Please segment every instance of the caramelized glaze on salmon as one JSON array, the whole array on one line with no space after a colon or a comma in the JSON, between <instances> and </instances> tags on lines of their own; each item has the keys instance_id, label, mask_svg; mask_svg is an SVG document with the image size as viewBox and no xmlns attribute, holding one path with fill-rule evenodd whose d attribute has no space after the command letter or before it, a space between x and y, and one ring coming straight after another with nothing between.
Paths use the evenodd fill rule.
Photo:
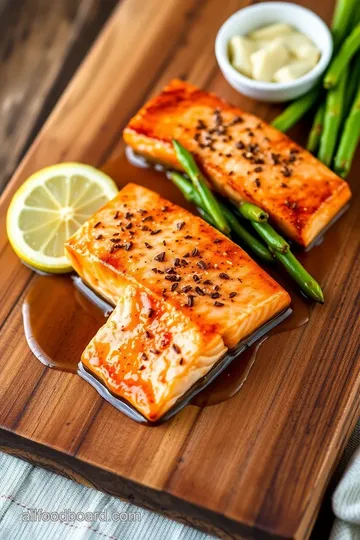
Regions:
<instances>
[{"instance_id":1,"label":"caramelized glaze on salmon","mask_svg":"<svg viewBox=\"0 0 360 540\"><path fill-rule=\"evenodd\" d=\"M256 117L230 105L213 94L205 92L186 82L174 80L160 94L145 105L129 123L124 132L124 141L138 153L152 160L159 161L172 167L179 168L171 142L174 137L194 154L199 164L219 192L237 202L247 200L260 206L269 213L274 223L290 238L305 246L309 245L312 241L348 201L351 195L348 184L310 154L295 143L285 135Z\"/></svg>"},{"instance_id":2,"label":"caramelized glaze on salmon","mask_svg":"<svg viewBox=\"0 0 360 540\"><path fill-rule=\"evenodd\" d=\"M142 287L132 284L125 279L118 282L119 298L115 309L104 326L99 330L82 355L82 362L88 370L97 376L114 395L120 396L128 401L150 421L158 420L197 380L201 379L226 351L221 335L214 333L205 335L190 319L167 303L157 299Z\"/></svg>"},{"instance_id":3,"label":"caramelized glaze on salmon","mask_svg":"<svg viewBox=\"0 0 360 540\"><path fill-rule=\"evenodd\" d=\"M290 296L239 247L201 219L145 188L129 183L117 196L87 221L66 243L66 252L76 271L94 289L117 306L113 315L90 344L83 357L84 364L96 373L114 393L131 401L147 418L152 420L162 415L181 394L214 365L227 348L232 347L287 307L290 303ZM183 362L179 368L174 352L179 345ZM142 364L143 354L153 360L148 364ZM160 351L160 356L153 355L152 350ZM109 365L116 375L114 380ZM152 338L146 338L148 330ZM160 346L164 339L169 341Z\"/></svg>"}]
</instances>

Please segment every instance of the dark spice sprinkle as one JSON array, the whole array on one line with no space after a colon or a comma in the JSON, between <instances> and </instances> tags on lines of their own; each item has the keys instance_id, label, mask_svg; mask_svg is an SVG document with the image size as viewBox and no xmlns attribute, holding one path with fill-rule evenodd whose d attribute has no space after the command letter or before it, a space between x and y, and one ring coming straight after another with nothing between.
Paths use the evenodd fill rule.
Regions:
<instances>
[{"instance_id":1,"label":"dark spice sprinkle","mask_svg":"<svg viewBox=\"0 0 360 540\"><path fill-rule=\"evenodd\" d=\"M256 159L255 157L254 163L256 164L260 164L258 165L264 164L264 159L257 157Z\"/></svg>"},{"instance_id":2,"label":"dark spice sprinkle","mask_svg":"<svg viewBox=\"0 0 360 540\"><path fill-rule=\"evenodd\" d=\"M185 225L185 222L183 221L181 222L179 222L176 224L177 230L181 230Z\"/></svg>"},{"instance_id":3,"label":"dark spice sprinkle","mask_svg":"<svg viewBox=\"0 0 360 540\"><path fill-rule=\"evenodd\" d=\"M145 369L145 367L146 366L142 365L139 367L139 371L141 371Z\"/></svg>"},{"instance_id":4,"label":"dark spice sprinkle","mask_svg":"<svg viewBox=\"0 0 360 540\"><path fill-rule=\"evenodd\" d=\"M150 215L142 219L142 222L152 221L153 219L154 218Z\"/></svg>"},{"instance_id":5,"label":"dark spice sprinkle","mask_svg":"<svg viewBox=\"0 0 360 540\"><path fill-rule=\"evenodd\" d=\"M172 282L179 282L181 279L181 277L177 275L171 274L169 274L165 276L165 279Z\"/></svg>"},{"instance_id":6,"label":"dark spice sprinkle","mask_svg":"<svg viewBox=\"0 0 360 540\"><path fill-rule=\"evenodd\" d=\"M141 230L144 231L149 231L149 227L145 225L141 227Z\"/></svg>"},{"instance_id":7,"label":"dark spice sprinkle","mask_svg":"<svg viewBox=\"0 0 360 540\"><path fill-rule=\"evenodd\" d=\"M189 307L193 307L194 303L194 297L193 295L189 295L187 299L187 304Z\"/></svg>"},{"instance_id":8,"label":"dark spice sprinkle","mask_svg":"<svg viewBox=\"0 0 360 540\"><path fill-rule=\"evenodd\" d=\"M281 185L282 188L287 188L288 186L286 183L282 182Z\"/></svg>"},{"instance_id":9,"label":"dark spice sprinkle","mask_svg":"<svg viewBox=\"0 0 360 540\"><path fill-rule=\"evenodd\" d=\"M285 166L281 169L281 173L282 173L284 177L290 177L292 174L291 168L290 170L287 166Z\"/></svg>"},{"instance_id":10,"label":"dark spice sprinkle","mask_svg":"<svg viewBox=\"0 0 360 540\"><path fill-rule=\"evenodd\" d=\"M96 235L96 240L100 240L104 238L102 234L101 234L97 236Z\"/></svg>"},{"instance_id":11,"label":"dark spice sprinkle","mask_svg":"<svg viewBox=\"0 0 360 540\"><path fill-rule=\"evenodd\" d=\"M187 235L183 237L186 239L190 239L194 238L190 235Z\"/></svg>"},{"instance_id":12,"label":"dark spice sprinkle","mask_svg":"<svg viewBox=\"0 0 360 540\"><path fill-rule=\"evenodd\" d=\"M151 353L156 355L161 354L159 353L161 352L156 349L150 349L150 351Z\"/></svg>"},{"instance_id":13,"label":"dark spice sprinkle","mask_svg":"<svg viewBox=\"0 0 360 540\"><path fill-rule=\"evenodd\" d=\"M174 267L169 267L165 269L165 273L170 274L175 274L176 272Z\"/></svg>"},{"instance_id":14,"label":"dark spice sprinkle","mask_svg":"<svg viewBox=\"0 0 360 540\"><path fill-rule=\"evenodd\" d=\"M94 226L94 228L96 228L100 226L101 224L100 220L99 222L97 222Z\"/></svg>"},{"instance_id":15,"label":"dark spice sprinkle","mask_svg":"<svg viewBox=\"0 0 360 540\"><path fill-rule=\"evenodd\" d=\"M127 219L131 219L133 216L133 214L129 212L126 212L125 217Z\"/></svg>"},{"instance_id":16,"label":"dark spice sprinkle","mask_svg":"<svg viewBox=\"0 0 360 540\"><path fill-rule=\"evenodd\" d=\"M111 246L110 252L112 253L116 250L120 249L124 246L120 244L115 244Z\"/></svg>"},{"instance_id":17,"label":"dark spice sprinkle","mask_svg":"<svg viewBox=\"0 0 360 540\"><path fill-rule=\"evenodd\" d=\"M211 280L206 280L202 283L204 283L204 285L212 285L212 284Z\"/></svg>"},{"instance_id":18,"label":"dark spice sprinkle","mask_svg":"<svg viewBox=\"0 0 360 540\"><path fill-rule=\"evenodd\" d=\"M229 294L229 298L235 298L233 297L237 296L238 293L236 292L232 292Z\"/></svg>"},{"instance_id":19,"label":"dark spice sprinkle","mask_svg":"<svg viewBox=\"0 0 360 540\"><path fill-rule=\"evenodd\" d=\"M116 238L111 238L110 241L114 243L117 243L118 241L118 239Z\"/></svg>"},{"instance_id":20,"label":"dark spice sprinkle","mask_svg":"<svg viewBox=\"0 0 360 540\"><path fill-rule=\"evenodd\" d=\"M200 254L199 250L196 248L194 248L191 253L191 256L199 256Z\"/></svg>"},{"instance_id":21,"label":"dark spice sprinkle","mask_svg":"<svg viewBox=\"0 0 360 540\"><path fill-rule=\"evenodd\" d=\"M161 211L163 212L167 212L169 210L169 206L166 205L162 207Z\"/></svg>"},{"instance_id":22,"label":"dark spice sprinkle","mask_svg":"<svg viewBox=\"0 0 360 540\"><path fill-rule=\"evenodd\" d=\"M113 234L114 238L115 236L119 236L121 234L118 232L114 233Z\"/></svg>"},{"instance_id":23,"label":"dark spice sprinkle","mask_svg":"<svg viewBox=\"0 0 360 540\"><path fill-rule=\"evenodd\" d=\"M138 212L140 215L144 215L148 213L148 211L144 209L139 209Z\"/></svg>"},{"instance_id":24,"label":"dark spice sprinkle","mask_svg":"<svg viewBox=\"0 0 360 540\"><path fill-rule=\"evenodd\" d=\"M114 219L118 219L119 215L119 211L116 211L115 215L114 213Z\"/></svg>"},{"instance_id":25,"label":"dark spice sprinkle","mask_svg":"<svg viewBox=\"0 0 360 540\"><path fill-rule=\"evenodd\" d=\"M228 274L223 272L222 271L219 275L220 278L225 280L229 280L230 278Z\"/></svg>"},{"instance_id":26,"label":"dark spice sprinkle","mask_svg":"<svg viewBox=\"0 0 360 540\"><path fill-rule=\"evenodd\" d=\"M149 308L148 313L148 318L151 318L154 314L154 310L151 308Z\"/></svg>"},{"instance_id":27,"label":"dark spice sprinkle","mask_svg":"<svg viewBox=\"0 0 360 540\"><path fill-rule=\"evenodd\" d=\"M152 249L152 245L148 244L150 243L145 242L145 247L148 249Z\"/></svg>"},{"instance_id":28,"label":"dark spice sprinkle","mask_svg":"<svg viewBox=\"0 0 360 540\"><path fill-rule=\"evenodd\" d=\"M170 289L173 293L178 287L178 283L176 282L172 284Z\"/></svg>"},{"instance_id":29,"label":"dark spice sprinkle","mask_svg":"<svg viewBox=\"0 0 360 540\"><path fill-rule=\"evenodd\" d=\"M188 266L188 262L184 259L182 259L181 262L182 266Z\"/></svg>"},{"instance_id":30,"label":"dark spice sprinkle","mask_svg":"<svg viewBox=\"0 0 360 540\"><path fill-rule=\"evenodd\" d=\"M224 303L217 301L215 301L214 304L214 306L219 307L220 307L224 306Z\"/></svg>"},{"instance_id":31,"label":"dark spice sprinkle","mask_svg":"<svg viewBox=\"0 0 360 540\"><path fill-rule=\"evenodd\" d=\"M207 263L205 261L201 260L197 262L197 264L201 269L206 270L208 267Z\"/></svg>"},{"instance_id":32,"label":"dark spice sprinkle","mask_svg":"<svg viewBox=\"0 0 360 540\"><path fill-rule=\"evenodd\" d=\"M184 258L186 258L190 257L190 253L188 252L184 254Z\"/></svg>"},{"instance_id":33,"label":"dark spice sprinkle","mask_svg":"<svg viewBox=\"0 0 360 540\"><path fill-rule=\"evenodd\" d=\"M152 235L155 235L160 233L162 231L159 229L155 230L153 230L149 233Z\"/></svg>"},{"instance_id":34,"label":"dark spice sprinkle","mask_svg":"<svg viewBox=\"0 0 360 540\"><path fill-rule=\"evenodd\" d=\"M124 246L125 251L129 251L132 248L133 244L132 242L127 242L129 243L125 243Z\"/></svg>"},{"instance_id":35,"label":"dark spice sprinkle","mask_svg":"<svg viewBox=\"0 0 360 540\"><path fill-rule=\"evenodd\" d=\"M222 242L222 239L218 238L214 240L214 243L217 244Z\"/></svg>"},{"instance_id":36,"label":"dark spice sprinkle","mask_svg":"<svg viewBox=\"0 0 360 540\"><path fill-rule=\"evenodd\" d=\"M219 291L220 288L219 285L215 285L214 288L215 291Z\"/></svg>"},{"instance_id":37,"label":"dark spice sprinkle","mask_svg":"<svg viewBox=\"0 0 360 540\"><path fill-rule=\"evenodd\" d=\"M207 126L206 125L202 119L199 119L197 124L196 129L201 130L207 129L206 128Z\"/></svg>"},{"instance_id":38,"label":"dark spice sprinkle","mask_svg":"<svg viewBox=\"0 0 360 540\"><path fill-rule=\"evenodd\" d=\"M249 131L248 134L249 137L253 137L254 135L255 134L251 131Z\"/></svg>"},{"instance_id":39,"label":"dark spice sprinkle","mask_svg":"<svg viewBox=\"0 0 360 540\"><path fill-rule=\"evenodd\" d=\"M184 361L184 360L182 357L179 362L179 365L183 365Z\"/></svg>"},{"instance_id":40,"label":"dark spice sprinkle","mask_svg":"<svg viewBox=\"0 0 360 540\"><path fill-rule=\"evenodd\" d=\"M211 293L210 297L213 299L216 299L220 297L220 294L217 292L213 292L215 293Z\"/></svg>"},{"instance_id":41,"label":"dark spice sprinkle","mask_svg":"<svg viewBox=\"0 0 360 540\"><path fill-rule=\"evenodd\" d=\"M203 296L205 295L205 292L198 286L196 286L195 290L198 295Z\"/></svg>"},{"instance_id":42,"label":"dark spice sprinkle","mask_svg":"<svg viewBox=\"0 0 360 540\"><path fill-rule=\"evenodd\" d=\"M230 158L232 157L232 154L231 153L227 153L226 155L225 153L225 157Z\"/></svg>"},{"instance_id":43,"label":"dark spice sprinkle","mask_svg":"<svg viewBox=\"0 0 360 540\"><path fill-rule=\"evenodd\" d=\"M149 339L153 336L151 334L147 329L145 332L146 337Z\"/></svg>"},{"instance_id":44,"label":"dark spice sprinkle","mask_svg":"<svg viewBox=\"0 0 360 540\"><path fill-rule=\"evenodd\" d=\"M188 285L187 285L182 288L182 292L186 293L190 291L192 288L192 286Z\"/></svg>"},{"instance_id":45,"label":"dark spice sprinkle","mask_svg":"<svg viewBox=\"0 0 360 540\"><path fill-rule=\"evenodd\" d=\"M255 185L259 188L261 187L261 183L259 178L256 178L254 182L255 182Z\"/></svg>"},{"instance_id":46,"label":"dark spice sprinkle","mask_svg":"<svg viewBox=\"0 0 360 540\"><path fill-rule=\"evenodd\" d=\"M130 221L125 227L125 229L129 230L130 229L131 229L133 225Z\"/></svg>"},{"instance_id":47,"label":"dark spice sprinkle","mask_svg":"<svg viewBox=\"0 0 360 540\"><path fill-rule=\"evenodd\" d=\"M276 165L280 163L280 154L274 153L272 151L271 155L272 161L274 165Z\"/></svg>"},{"instance_id":48,"label":"dark spice sprinkle","mask_svg":"<svg viewBox=\"0 0 360 540\"><path fill-rule=\"evenodd\" d=\"M196 274L193 275L193 279L195 282L199 282L201 281L200 277Z\"/></svg>"},{"instance_id":49,"label":"dark spice sprinkle","mask_svg":"<svg viewBox=\"0 0 360 540\"><path fill-rule=\"evenodd\" d=\"M237 141L235 145L237 149L243 149L245 148L245 144L241 141Z\"/></svg>"},{"instance_id":50,"label":"dark spice sprinkle","mask_svg":"<svg viewBox=\"0 0 360 540\"><path fill-rule=\"evenodd\" d=\"M229 172L229 176L233 175L234 173L235 172L231 171Z\"/></svg>"},{"instance_id":51,"label":"dark spice sprinkle","mask_svg":"<svg viewBox=\"0 0 360 540\"><path fill-rule=\"evenodd\" d=\"M164 262L165 258L165 252L162 252L158 254L154 257L154 261L155 260L159 262Z\"/></svg>"},{"instance_id":52,"label":"dark spice sprinkle","mask_svg":"<svg viewBox=\"0 0 360 540\"><path fill-rule=\"evenodd\" d=\"M162 241L162 242L165 247L167 245L165 240Z\"/></svg>"},{"instance_id":53,"label":"dark spice sprinkle","mask_svg":"<svg viewBox=\"0 0 360 540\"><path fill-rule=\"evenodd\" d=\"M144 351L141 355L141 359L144 361L148 360L148 358L145 352Z\"/></svg>"},{"instance_id":54,"label":"dark spice sprinkle","mask_svg":"<svg viewBox=\"0 0 360 540\"><path fill-rule=\"evenodd\" d=\"M178 354L181 354L181 350L179 346L177 344L173 343L172 346L173 350Z\"/></svg>"},{"instance_id":55,"label":"dark spice sprinkle","mask_svg":"<svg viewBox=\"0 0 360 540\"><path fill-rule=\"evenodd\" d=\"M180 260L179 258L175 258L174 262L174 266L177 267L181 266L180 265Z\"/></svg>"},{"instance_id":56,"label":"dark spice sprinkle","mask_svg":"<svg viewBox=\"0 0 360 540\"><path fill-rule=\"evenodd\" d=\"M254 172L259 173L263 171L261 170L263 170L261 166L257 166L256 168L255 166Z\"/></svg>"}]
</instances>

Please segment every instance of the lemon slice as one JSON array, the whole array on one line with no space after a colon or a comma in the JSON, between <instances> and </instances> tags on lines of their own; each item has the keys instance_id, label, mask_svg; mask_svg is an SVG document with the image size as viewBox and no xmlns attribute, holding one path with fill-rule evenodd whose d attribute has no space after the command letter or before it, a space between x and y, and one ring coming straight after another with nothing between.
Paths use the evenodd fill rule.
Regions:
<instances>
[{"instance_id":1,"label":"lemon slice","mask_svg":"<svg viewBox=\"0 0 360 540\"><path fill-rule=\"evenodd\" d=\"M12 246L17 255L27 264L45 272L61 273L71 271L72 268L64 252L64 242L95 212L118 193L118 188L112 179L100 171L90 166L78 163L64 163L45 168L32 175L19 189L15 194L10 204L7 214L7 235Z\"/></svg>"}]
</instances>

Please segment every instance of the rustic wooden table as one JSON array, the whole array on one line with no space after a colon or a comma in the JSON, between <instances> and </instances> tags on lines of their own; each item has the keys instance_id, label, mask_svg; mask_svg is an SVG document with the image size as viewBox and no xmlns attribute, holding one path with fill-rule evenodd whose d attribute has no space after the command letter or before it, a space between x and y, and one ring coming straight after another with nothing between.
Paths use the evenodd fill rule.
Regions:
<instances>
[{"instance_id":1,"label":"rustic wooden table","mask_svg":"<svg viewBox=\"0 0 360 540\"><path fill-rule=\"evenodd\" d=\"M0 98L1 115L0 134L0 192L4 187L103 26L117 4L122 4L87 66L58 110L59 116L55 115L23 164L6 196L10 196L13 188L30 172L49 162L65 159L83 159L102 164L111 153L129 116L141 105L148 93L160 88L173 76L188 76L191 81L214 90L231 99L233 95L217 70L213 52L213 39L220 24L230 13L251 2L242 0L57 0L0 0L0 63L1 75ZM355 362L351 363L356 340L352 335L342 361L348 372L339 372L336 376L353 383L340 399L331 378L335 373L330 364L318 371L319 384L314 388L310 361L297 371L298 381L307 392L307 409L298 397L289 417L284 417L284 441L293 441L290 421L299 422L299 432L304 429L304 456L298 462L306 465L309 475L322 477L316 485L316 505L327 482L327 474L322 474L322 461L314 448L311 461L306 453L314 437L326 441L332 426L334 433L331 450L331 465L335 463L357 415L355 405L349 410L348 403L356 383ZM35 440L46 435L50 420L36 409L37 374L31 378L31 389L19 361L19 370L24 398L23 408L21 395L12 409L0 411L4 438L9 426L16 425L13 431ZM90 119L81 108L75 116L65 114L72 99L77 103L77 88L90 88L102 66L96 63L100 57L107 59L106 74L119 82L116 96L110 92L107 96L109 106L102 111L103 117ZM9 268L2 276L6 289L0 309L4 324L15 303L17 307L8 325L9 333L3 339L3 347L7 347L7 338L21 326L20 305L18 301L31 278L9 249L9 259L16 267L16 272ZM123 62L128 68L122 74L118 69L118 59L109 60L108 45L123 43L118 34L118 28L126 33L128 27L133 65ZM301 0L302 4L312 8L329 22L334 2L327 0L317 4L315 0ZM276 109L241 98L241 106L268 120ZM286 492L293 462L288 465L279 458L279 467L283 466L283 477L277 475L277 492L281 495ZM313 503L302 511L307 516L298 538L307 538L317 510ZM79 432L75 419L67 434L65 442L71 455L82 444L75 442ZM263 505L260 526L275 530L271 505ZM316 433L312 421L314 414L328 406L325 424ZM351 297L347 290L347 296L337 308L345 314L337 327L341 329L349 315ZM293 478L292 509L296 513L303 494ZM66 140L76 121L83 127L85 118L90 120L88 133L82 133L80 143L77 130ZM56 428L50 441L52 448L64 449L57 440L58 420L54 418ZM165 429L156 464L160 471L163 459L161 445L167 445L167 434ZM330 313L318 328L331 331L333 319ZM338 281L344 282L350 270L339 266ZM283 406L280 400L274 413L276 431L281 429L276 416ZM102 88L98 89L93 96L87 96L88 104L95 103ZM27 420L32 431L18 430L19 419L22 426ZM304 129L293 132L299 142L303 141ZM12 377L8 377L9 400L13 395ZM273 470L274 474L273 488L278 467L274 450ZM35 403L33 409L27 406L26 392ZM179 429L178 444L185 438L186 430ZM318 387L323 393L323 405L318 405ZM124 61L127 53L118 46L117 52ZM165 484L168 471L164 468L160 481ZM286 522L287 506L282 505L282 518ZM134 470L133 459L128 458L129 472ZM8 358L9 374L15 365ZM307 488L306 473L300 486ZM257 432L254 426L252 441L256 442ZM267 462L265 458L262 473L266 474ZM335 309L336 296L328 310ZM251 473L258 469L255 458ZM146 6L146 10L139 14L140 5ZM327 537L317 532L314 538ZM236 439L232 449L242 442ZM300 454L295 444L292 452ZM142 443L150 436L146 431ZM299 525L290 523L293 531ZM322 524L318 531L325 534ZM82 458L87 458L86 446ZM178 456L174 449L174 464ZM176 478L181 485L181 473ZM209 424L203 426L206 434ZM114 467L119 464L116 455ZM144 471L148 467L143 459ZM35 371L43 368L37 364ZM245 402L243 412L248 409ZM9 440L9 448L14 439Z\"/></svg>"},{"instance_id":2,"label":"rustic wooden table","mask_svg":"<svg viewBox=\"0 0 360 540\"><path fill-rule=\"evenodd\" d=\"M45 0L0 0L0 68L1 72L0 101L1 120L0 127L0 193L10 178L19 162L54 106L114 8L118 4L118 0L56 0L52 2Z\"/></svg>"}]
</instances>

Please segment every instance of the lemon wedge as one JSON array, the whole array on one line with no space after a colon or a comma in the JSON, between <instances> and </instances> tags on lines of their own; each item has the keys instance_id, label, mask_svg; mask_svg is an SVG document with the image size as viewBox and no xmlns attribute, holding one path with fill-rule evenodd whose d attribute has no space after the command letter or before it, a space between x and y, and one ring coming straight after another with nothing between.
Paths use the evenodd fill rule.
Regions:
<instances>
[{"instance_id":1,"label":"lemon wedge","mask_svg":"<svg viewBox=\"0 0 360 540\"><path fill-rule=\"evenodd\" d=\"M6 223L8 239L17 255L27 264L42 271L54 273L62 273L69 272L72 268L64 252L64 242L95 212L118 193L118 188L112 179L100 171L90 166L78 163L63 163L44 168L33 175L20 187L13 197L8 210Z\"/></svg>"}]
</instances>

